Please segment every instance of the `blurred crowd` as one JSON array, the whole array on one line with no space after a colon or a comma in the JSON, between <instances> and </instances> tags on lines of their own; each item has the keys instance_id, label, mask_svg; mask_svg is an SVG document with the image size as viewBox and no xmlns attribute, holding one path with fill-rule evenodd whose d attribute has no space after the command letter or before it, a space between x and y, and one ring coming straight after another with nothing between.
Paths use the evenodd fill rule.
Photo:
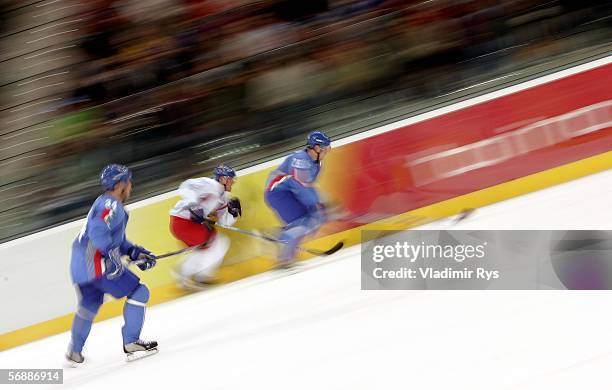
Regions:
<instances>
[{"instance_id":1,"label":"blurred crowd","mask_svg":"<svg viewBox=\"0 0 612 390\"><path fill-rule=\"evenodd\" d=\"M98 169L110 162L124 163L135 169L135 196L142 197L171 188L182 179L206 171L220 161L240 166L284 150L310 130L318 127L333 134L339 123L357 123L364 117L396 107L405 107L459 91L570 55L579 56L583 50L611 43L611 3L592 0L436 0L422 1L402 0L96 0L77 12L79 32L73 43L78 51L78 60L64 67L71 77L65 89L45 98L51 102L43 104L50 117L36 126L44 129L44 141L32 142L33 148L14 155L0 154L0 168L22 155L33 156L21 169L5 169L0 180L0 241L26 232L83 215L99 191L97 180ZM11 137L31 130L31 124L4 137L0 153ZM4 2L5 12L25 5L21 1ZM3 41L10 42L12 32L3 25ZM1 98L5 107L15 108Z\"/></svg>"}]
</instances>

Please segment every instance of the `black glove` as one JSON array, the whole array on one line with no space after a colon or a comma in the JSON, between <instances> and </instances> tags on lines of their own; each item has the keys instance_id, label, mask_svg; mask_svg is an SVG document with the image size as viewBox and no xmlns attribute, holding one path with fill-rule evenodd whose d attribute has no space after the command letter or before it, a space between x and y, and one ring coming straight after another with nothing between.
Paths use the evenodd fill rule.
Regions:
<instances>
[{"instance_id":1,"label":"black glove","mask_svg":"<svg viewBox=\"0 0 612 390\"><path fill-rule=\"evenodd\" d=\"M228 203L228 212L235 218L239 218L242 214L242 210L240 202L238 198L232 198Z\"/></svg>"},{"instance_id":2,"label":"black glove","mask_svg":"<svg viewBox=\"0 0 612 390\"><path fill-rule=\"evenodd\" d=\"M209 232L213 232L214 228L213 226L216 222L203 215L203 210L200 208L189 208L190 215L191 215L190 219L191 221L202 225L206 228L207 228Z\"/></svg>"},{"instance_id":3,"label":"black glove","mask_svg":"<svg viewBox=\"0 0 612 390\"><path fill-rule=\"evenodd\" d=\"M205 221L206 218L203 214L203 210L200 208L191 207L193 208L189 208L190 216L190 220L196 223L201 224Z\"/></svg>"},{"instance_id":4,"label":"black glove","mask_svg":"<svg viewBox=\"0 0 612 390\"><path fill-rule=\"evenodd\" d=\"M216 221L208 218L203 218L203 220L201 223L204 227L208 229L208 231L212 233L215 229L214 226L216 223Z\"/></svg>"},{"instance_id":5,"label":"black glove","mask_svg":"<svg viewBox=\"0 0 612 390\"><path fill-rule=\"evenodd\" d=\"M149 251L139 246L133 246L129 248L127 254L132 261L143 271L153 268L156 264L156 257Z\"/></svg>"}]
</instances>

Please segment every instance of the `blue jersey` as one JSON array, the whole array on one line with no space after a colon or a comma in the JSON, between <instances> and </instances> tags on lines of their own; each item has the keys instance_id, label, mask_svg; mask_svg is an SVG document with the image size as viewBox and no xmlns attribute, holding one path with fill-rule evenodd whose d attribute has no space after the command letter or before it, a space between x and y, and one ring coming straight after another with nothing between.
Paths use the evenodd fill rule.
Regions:
<instances>
[{"instance_id":1,"label":"blue jersey","mask_svg":"<svg viewBox=\"0 0 612 390\"><path fill-rule=\"evenodd\" d=\"M112 258L115 263L114 266L120 268L120 255L124 255L133 244L126 239L125 231L128 220L128 215L122 203L117 199L109 195L103 194L96 199L87 216L86 223L72 245L71 268L71 276L74 284L82 284L101 277L109 271L110 273L108 260Z\"/></svg>"},{"instance_id":2,"label":"blue jersey","mask_svg":"<svg viewBox=\"0 0 612 390\"><path fill-rule=\"evenodd\" d=\"M266 186L266 191L288 191L292 192L298 201L308 208L313 207L320 203L319 196L313 185L319 175L321 166L319 161L313 160L306 150L302 150L293 153L285 159L281 165L270 174Z\"/></svg>"}]
</instances>

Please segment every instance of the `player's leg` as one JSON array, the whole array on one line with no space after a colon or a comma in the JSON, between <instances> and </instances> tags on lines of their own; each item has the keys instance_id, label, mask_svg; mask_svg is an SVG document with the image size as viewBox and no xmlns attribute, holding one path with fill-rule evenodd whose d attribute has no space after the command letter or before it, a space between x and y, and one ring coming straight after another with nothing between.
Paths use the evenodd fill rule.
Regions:
<instances>
[{"instance_id":1,"label":"player's leg","mask_svg":"<svg viewBox=\"0 0 612 390\"><path fill-rule=\"evenodd\" d=\"M195 250L189 255L184 258L177 268L178 277L181 284L186 288L191 282L200 283L211 283L217 270L229 248L230 243L228 238L219 234L214 230L190 220L173 216L171 217L170 230L174 236L188 246L203 245L202 249Z\"/></svg>"},{"instance_id":2,"label":"player's leg","mask_svg":"<svg viewBox=\"0 0 612 390\"><path fill-rule=\"evenodd\" d=\"M290 191L277 191L266 192L266 201L270 207L274 209L281 220L283 220L286 224L279 237L280 240L285 242L279 253L278 261L281 266L285 266L293 264L296 251L300 243L306 236L315 232L321 225L324 221L324 214L315 209L308 210Z\"/></svg>"},{"instance_id":3,"label":"player's leg","mask_svg":"<svg viewBox=\"0 0 612 390\"><path fill-rule=\"evenodd\" d=\"M216 233L215 237L205 248L194 251L183 260L179 267L179 272L181 276L192 279L195 283L213 283L217 272L230 246L230 242L229 238L222 234Z\"/></svg>"},{"instance_id":4,"label":"player's leg","mask_svg":"<svg viewBox=\"0 0 612 390\"><path fill-rule=\"evenodd\" d=\"M214 239L215 230L202 224L197 223L187 219L174 216L171 216L170 223L170 230L174 237L181 241L188 246L204 245Z\"/></svg>"},{"instance_id":5,"label":"player's leg","mask_svg":"<svg viewBox=\"0 0 612 390\"><path fill-rule=\"evenodd\" d=\"M319 211L314 210L300 218L295 220L284 227L279 237L279 239L286 243L281 249L278 260L281 265L289 265L293 263L297 248L305 237L315 233L324 222L324 214Z\"/></svg>"},{"instance_id":6,"label":"player's leg","mask_svg":"<svg viewBox=\"0 0 612 390\"><path fill-rule=\"evenodd\" d=\"M156 352L158 345L156 341L144 341L140 339L140 336L144 322L146 305L149 300L150 294L148 288L143 284L139 284L137 288L128 295L124 307L123 314L125 323L122 329L122 333L124 346L124 352L130 356L135 353L144 352L144 355Z\"/></svg>"},{"instance_id":7,"label":"player's leg","mask_svg":"<svg viewBox=\"0 0 612 390\"><path fill-rule=\"evenodd\" d=\"M127 269L119 277L110 280L105 277L98 280L101 289L117 298L127 297L123 310L124 324L122 331L124 351L129 354L139 351L147 351L156 349L157 345L156 341L147 342L140 340L140 336L144 321L146 305L149 300L150 294L148 289L133 272Z\"/></svg>"},{"instance_id":8,"label":"player's leg","mask_svg":"<svg viewBox=\"0 0 612 390\"><path fill-rule=\"evenodd\" d=\"M103 302L104 293L98 289L91 283L87 283L82 285L75 285L78 301L77 311L74 316L71 331L71 341L66 356L67 360L72 364L78 364L83 362L82 350L90 332L94 318Z\"/></svg>"},{"instance_id":9,"label":"player's leg","mask_svg":"<svg viewBox=\"0 0 612 390\"><path fill-rule=\"evenodd\" d=\"M286 225L304 216L308 213L308 209L300 202L296 198L291 191L276 190L272 191L267 191L265 194L265 200L269 207L273 209L281 221L282 220Z\"/></svg>"}]
</instances>

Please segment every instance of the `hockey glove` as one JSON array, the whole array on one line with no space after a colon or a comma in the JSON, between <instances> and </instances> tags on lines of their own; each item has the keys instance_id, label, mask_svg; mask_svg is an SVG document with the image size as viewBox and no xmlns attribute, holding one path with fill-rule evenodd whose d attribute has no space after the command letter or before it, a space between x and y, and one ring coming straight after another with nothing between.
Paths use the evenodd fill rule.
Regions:
<instances>
[{"instance_id":1,"label":"hockey glove","mask_svg":"<svg viewBox=\"0 0 612 390\"><path fill-rule=\"evenodd\" d=\"M210 233L211 231L211 233L215 231L214 225L216 224L216 221L212 219L208 218L204 218L201 224L206 228L207 228Z\"/></svg>"},{"instance_id":2,"label":"hockey glove","mask_svg":"<svg viewBox=\"0 0 612 390\"><path fill-rule=\"evenodd\" d=\"M196 223L201 224L205 221L205 217L203 214L203 210L200 208L195 207L191 207L190 209L189 207L190 216L190 220Z\"/></svg>"},{"instance_id":3,"label":"hockey glove","mask_svg":"<svg viewBox=\"0 0 612 390\"><path fill-rule=\"evenodd\" d=\"M232 198L228 203L228 212L235 218L239 218L242 214L242 210L240 202L238 198Z\"/></svg>"},{"instance_id":4,"label":"hockey glove","mask_svg":"<svg viewBox=\"0 0 612 390\"><path fill-rule=\"evenodd\" d=\"M133 246L129 248L127 254L132 261L143 271L153 268L156 264L156 257L149 251L139 246Z\"/></svg>"}]
</instances>

